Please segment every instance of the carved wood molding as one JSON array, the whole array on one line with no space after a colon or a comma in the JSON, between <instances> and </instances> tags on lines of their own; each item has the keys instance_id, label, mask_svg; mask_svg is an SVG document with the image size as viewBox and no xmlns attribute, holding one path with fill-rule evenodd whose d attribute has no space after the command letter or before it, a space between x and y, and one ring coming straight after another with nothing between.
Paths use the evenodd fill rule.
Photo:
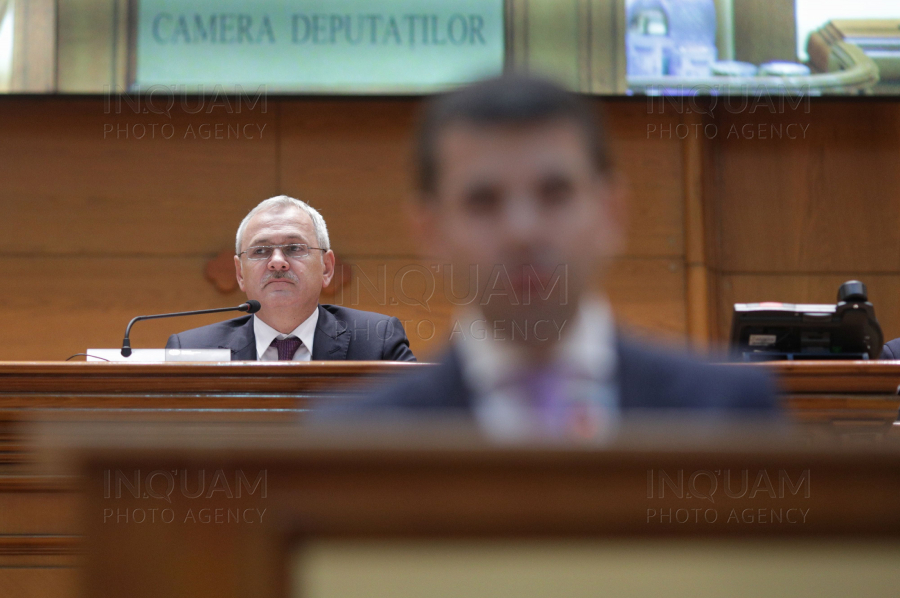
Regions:
<instances>
[{"instance_id":1,"label":"carved wood molding","mask_svg":"<svg viewBox=\"0 0 900 598\"><path fill-rule=\"evenodd\" d=\"M234 257L234 251L227 249L220 252L213 258L208 261L204 269L204 275L207 280L212 283L219 292L225 294L230 294L238 289L238 284L236 279Z\"/></svg>"}]
</instances>

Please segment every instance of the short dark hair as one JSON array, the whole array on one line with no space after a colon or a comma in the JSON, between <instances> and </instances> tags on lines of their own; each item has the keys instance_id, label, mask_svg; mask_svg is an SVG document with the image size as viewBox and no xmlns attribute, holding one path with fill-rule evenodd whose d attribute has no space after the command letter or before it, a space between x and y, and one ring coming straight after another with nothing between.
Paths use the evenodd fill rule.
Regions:
<instances>
[{"instance_id":1,"label":"short dark hair","mask_svg":"<svg viewBox=\"0 0 900 598\"><path fill-rule=\"evenodd\" d=\"M416 150L417 184L423 195L430 195L435 191L437 176L437 143L442 132L450 125L462 122L485 126L506 125L526 125L559 119L569 121L576 125L582 133L593 164L599 173L608 174L613 166L599 108L595 109L580 97L545 79L521 75L505 75L479 82L437 97L426 106L419 127Z\"/></svg>"}]
</instances>

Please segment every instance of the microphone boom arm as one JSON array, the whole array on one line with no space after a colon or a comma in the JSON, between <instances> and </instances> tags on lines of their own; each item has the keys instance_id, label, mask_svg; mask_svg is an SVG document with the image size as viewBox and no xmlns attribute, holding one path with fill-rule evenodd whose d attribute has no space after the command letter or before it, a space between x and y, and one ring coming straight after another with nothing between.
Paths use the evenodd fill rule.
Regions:
<instances>
[{"instance_id":1,"label":"microphone boom arm","mask_svg":"<svg viewBox=\"0 0 900 598\"><path fill-rule=\"evenodd\" d=\"M127 326L124 337L121 353L123 357L129 357L132 353L132 349L130 343L130 332L133 325L138 321L192 315L199 315L235 311L254 313L259 310L258 302L254 301L248 301L236 307L232 307L218 308L202 310L151 315L138 316L132 319Z\"/></svg>"}]
</instances>

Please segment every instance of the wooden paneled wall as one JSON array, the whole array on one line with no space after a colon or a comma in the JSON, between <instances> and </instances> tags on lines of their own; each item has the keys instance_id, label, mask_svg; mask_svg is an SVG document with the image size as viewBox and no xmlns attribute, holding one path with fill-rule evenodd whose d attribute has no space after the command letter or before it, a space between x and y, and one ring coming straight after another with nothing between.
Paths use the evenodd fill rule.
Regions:
<instances>
[{"instance_id":1,"label":"wooden paneled wall","mask_svg":"<svg viewBox=\"0 0 900 598\"><path fill-rule=\"evenodd\" d=\"M900 336L900 104L892 101L819 99L793 107L774 104L751 113L749 109L732 114L722 109L717 116L719 135L710 143L711 167L709 187L710 231L716 237L709 261L716 273L718 297L717 329L721 337L728 334L732 303L767 300L834 303L840 283L855 278L865 282L887 340ZM790 124L795 140L785 135ZM773 138L779 129L785 133L782 138Z\"/></svg>"},{"instance_id":2,"label":"wooden paneled wall","mask_svg":"<svg viewBox=\"0 0 900 598\"><path fill-rule=\"evenodd\" d=\"M241 293L222 295L204 276L204 265L220 251L231 247L241 217L260 200L283 192L304 199L323 212L337 253L351 268L351 281L331 302L393 314L404 320L415 352L424 358L434 357L448 336L449 303L443 298L437 266L422 260L407 230L403 206L410 193L410 143L419 99L276 99L229 108L209 103L192 115L177 100L169 115L99 98L0 98L0 206L0 274L3 280L4 325L0 334L0 359L63 359L86 348L118 346L127 321L134 315L237 304ZM617 158L631 191L627 249L612 265L606 286L621 319L656 336L677 339L691 333L699 341L727 336L732 302L764 300L832 302L840 281L855 277L867 282L888 339L900 334L900 128L900 107L893 103L815 101L807 113L716 112L705 120L683 110L652 110L646 101L622 99L606 104ZM170 333L217 320L201 318L138 323L132 338L135 347L161 347ZM805 138L759 139L758 126L804 124ZM756 138L728 136L732 127L756 126ZM707 124L716 124L716 135L690 136Z\"/></svg>"},{"instance_id":3,"label":"wooden paneled wall","mask_svg":"<svg viewBox=\"0 0 900 598\"><path fill-rule=\"evenodd\" d=\"M120 343L125 324L133 315L237 304L241 294L221 295L204 277L204 264L221 250L232 247L235 229L243 215L260 200L283 192L301 198L323 211L337 252L352 269L353 278L334 302L396 315L405 321L415 351L424 356L434 355L448 335L449 303L441 299L440 278L432 300L423 305L425 275L407 228L403 206L410 194L410 142L419 100L353 100L274 99L241 110L210 106L196 114L187 114L178 100L169 117L124 102L120 107L103 99L5 98L0 103L0 159L6 174L0 178L0 197L6 216L0 225L0 261L6 317L0 337L0 359L63 359L88 347L112 347ZM612 266L610 291L622 314L639 325L677 335L685 331L681 141L646 139L641 104L619 103L610 107L618 154L633 189L631 232L626 254ZM216 320L200 317L193 319L145 322L134 328L135 347L161 347L170 333ZM395 279L406 273L402 288L395 289Z\"/></svg>"}]
</instances>

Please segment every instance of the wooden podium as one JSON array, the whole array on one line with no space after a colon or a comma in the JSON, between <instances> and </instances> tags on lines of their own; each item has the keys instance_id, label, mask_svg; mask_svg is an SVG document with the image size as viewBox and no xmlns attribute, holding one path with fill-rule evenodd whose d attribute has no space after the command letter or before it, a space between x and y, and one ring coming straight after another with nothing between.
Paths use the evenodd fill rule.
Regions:
<instances>
[{"instance_id":1,"label":"wooden podium","mask_svg":"<svg viewBox=\"0 0 900 598\"><path fill-rule=\"evenodd\" d=\"M52 441L80 475L80 519L86 537L82 597L299 598L404 596L596 596L599 592L616 596L894 596L900 580L895 558L900 551L900 446L835 447L738 428L704 432L679 427L634 428L607 446L493 445L466 428L429 427L419 424L386 428L309 430L293 425L88 425L52 432Z\"/></svg>"},{"instance_id":2,"label":"wooden podium","mask_svg":"<svg viewBox=\"0 0 900 598\"><path fill-rule=\"evenodd\" d=\"M92 423L115 422L157 422L167 425L287 425L302 421L312 401L359 395L371 383L387 382L396 375L430 365L376 362L169 364L135 364L75 363L0 363L0 588L16 588L18 596L74 596L78 571L76 566L83 544L84 527L79 518L79 492L70 472L44 473L37 462L34 425L60 421ZM808 425L801 426L806 437L835 436L830 442L878 445L887 441L900 404L896 391L900 381L900 362L810 362L761 365L733 365L725 367L760 367L772 369L782 385L784 408L791 419Z\"/></svg>"}]
</instances>

